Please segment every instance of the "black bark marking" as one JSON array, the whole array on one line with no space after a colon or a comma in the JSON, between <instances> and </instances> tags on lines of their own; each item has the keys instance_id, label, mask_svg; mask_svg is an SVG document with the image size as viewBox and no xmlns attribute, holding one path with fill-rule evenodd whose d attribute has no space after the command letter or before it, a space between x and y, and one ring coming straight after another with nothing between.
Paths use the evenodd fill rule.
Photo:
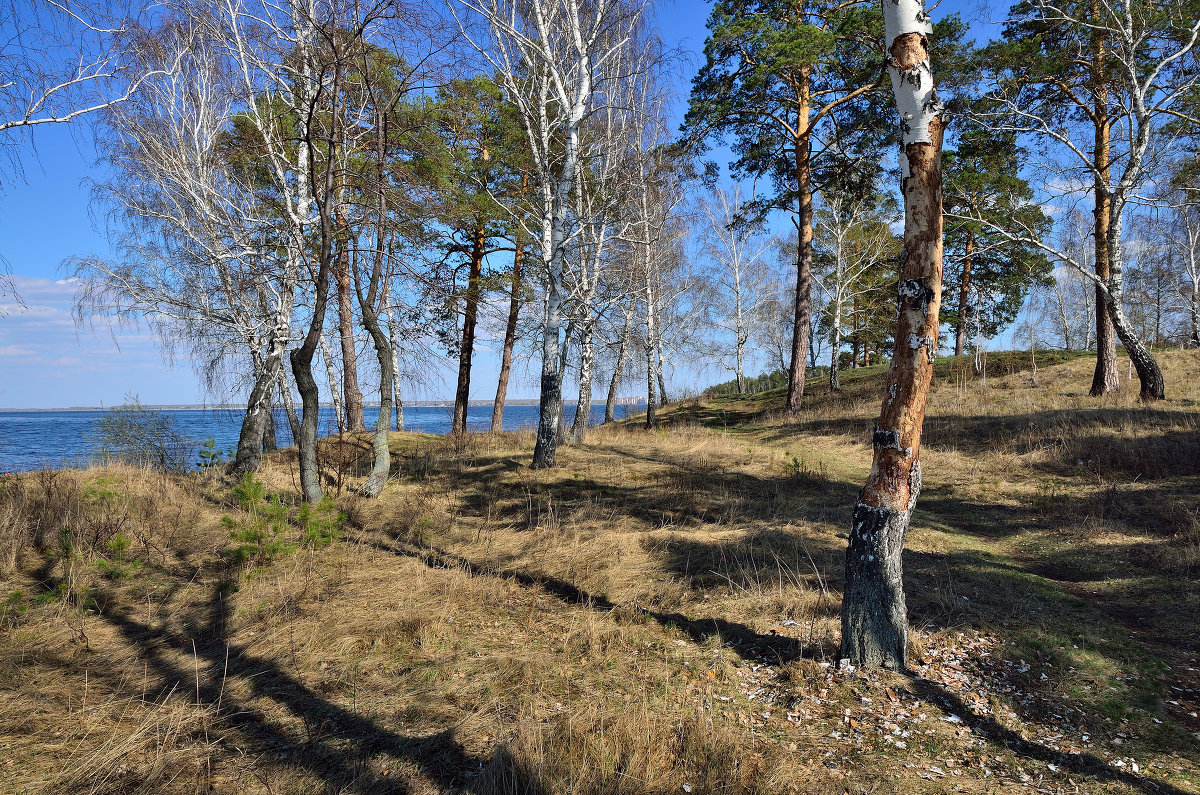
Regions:
<instances>
[{"instance_id":1,"label":"black bark marking","mask_svg":"<svg viewBox=\"0 0 1200 795\"><path fill-rule=\"evenodd\" d=\"M934 290L928 286L926 277L915 279L902 279L898 285L898 293L900 302L903 307L906 301L908 306L919 310L924 316L927 312L928 308L934 297ZM907 258L907 249L901 258L901 268Z\"/></svg>"}]
</instances>

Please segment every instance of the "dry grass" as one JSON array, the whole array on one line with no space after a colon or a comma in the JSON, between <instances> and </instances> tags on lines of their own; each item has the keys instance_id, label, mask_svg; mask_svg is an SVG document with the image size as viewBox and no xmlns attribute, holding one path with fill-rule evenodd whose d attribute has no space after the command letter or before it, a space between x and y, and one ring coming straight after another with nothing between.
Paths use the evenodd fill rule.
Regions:
<instances>
[{"instance_id":1,"label":"dry grass","mask_svg":"<svg viewBox=\"0 0 1200 795\"><path fill-rule=\"evenodd\" d=\"M1171 399L1156 407L1135 406L1131 389L1099 403L1084 396L1091 363L1081 358L1039 368L1036 388L1018 361L995 356L987 383L971 379L955 361L942 368L931 399L924 454L926 481L905 560L918 678L838 673L836 659L845 522L869 461L865 434L878 407L879 368L848 372L842 394L813 384L805 415L794 424L777 416L778 396L689 402L665 412L663 428L648 432L631 423L593 431L584 446L565 448L554 471L530 471L531 434L393 435L396 476L376 502L352 496L361 469L354 437L333 441L324 453L332 489L349 520L336 543L315 542L295 502L294 454L282 450L260 474L266 497L240 506L232 483L111 468L5 478L0 487L0 789L14 792L416 792L533 793L1132 791L1200 792L1195 645L1200 538L1196 355L1164 354ZM250 554L234 535L267 527Z\"/></svg>"}]
</instances>

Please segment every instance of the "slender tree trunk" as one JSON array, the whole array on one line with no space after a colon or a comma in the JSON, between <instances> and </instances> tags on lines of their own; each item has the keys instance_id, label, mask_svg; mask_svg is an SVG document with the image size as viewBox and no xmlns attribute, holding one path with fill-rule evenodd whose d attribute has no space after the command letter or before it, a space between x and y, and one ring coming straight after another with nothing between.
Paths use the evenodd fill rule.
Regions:
<instances>
[{"instance_id":1,"label":"slender tree trunk","mask_svg":"<svg viewBox=\"0 0 1200 795\"><path fill-rule=\"evenodd\" d=\"M835 298L835 304L832 316L830 374L829 382L832 391L840 391L840 380L839 376L840 368L839 354L842 342L842 299L839 293Z\"/></svg>"},{"instance_id":2,"label":"slender tree trunk","mask_svg":"<svg viewBox=\"0 0 1200 795\"><path fill-rule=\"evenodd\" d=\"M271 452L275 452L278 448L277 436L273 402L271 398L271 392L274 390L268 390L266 401L264 431L262 442L262 448L264 453Z\"/></svg>"},{"instance_id":3,"label":"slender tree trunk","mask_svg":"<svg viewBox=\"0 0 1200 795\"><path fill-rule=\"evenodd\" d=\"M568 207L575 174L583 109L573 109L565 127L562 165L553 192L543 185L542 248L548 279L543 330L543 355L539 402L539 423L531 469L554 467L562 417L562 384L559 362L562 304L563 300L563 261Z\"/></svg>"},{"instance_id":4,"label":"slender tree trunk","mask_svg":"<svg viewBox=\"0 0 1200 795\"><path fill-rule=\"evenodd\" d=\"M604 424L608 424L615 421L615 409L619 384L623 375L624 365L624 347L622 344L622 355L617 359L610 382L605 406L604 419Z\"/></svg>"},{"instance_id":5,"label":"slender tree trunk","mask_svg":"<svg viewBox=\"0 0 1200 795\"><path fill-rule=\"evenodd\" d=\"M852 349L851 370L859 368L860 343L858 299L856 295L853 300L852 319Z\"/></svg>"},{"instance_id":6,"label":"slender tree trunk","mask_svg":"<svg viewBox=\"0 0 1200 795\"><path fill-rule=\"evenodd\" d=\"M668 402L667 390L665 385L664 372L664 364L662 355L660 350L655 358L656 366L656 370L655 374L658 386L659 404L660 408L666 406Z\"/></svg>"},{"instance_id":7,"label":"slender tree trunk","mask_svg":"<svg viewBox=\"0 0 1200 795\"><path fill-rule=\"evenodd\" d=\"M506 323L500 370L492 418L491 431L502 431L502 422L515 344L520 305L520 290L522 275L521 271L524 243L522 226L518 223L514 236L514 256L511 277L512 281L508 316Z\"/></svg>"},{"instance_id":8,"label":"slender tree trunk","mask_svg":"<svg viewBox=\"0 0 1200 795\"><path fill-rule=\"evenodd\" d=\"M561 326L561 299L556 285L551 280L545 304L543 332L542 360L539 409L539 422L532 468L549 468L555 465L558 432L562 410L561 380L559 376L559 361Z\"/></svg>"},{"instance_id":9,"label":"slender tree trunk","mask_svg":"<svg viewBox=\"0 0 1200 795\"><path fill-rule=\"evenodd\" d=\"M336 424L339 431L347 428L346 418L344 413L339 390L334 357L327 339L323 333L320 337L319 346L325 366L327 378L330 389Z\"/></svg>"},{"instance_id":10,"label":"slender tree trunk","mask_svg":"<svg viewBox=\"0 0 1200 795\"><path fill-rule=\"evenodd\" d=\"M452 424L452 433L461 434L466 432L466 423L469 404L471 371L479 302L481 290L482 266L484 256L485 236L485 229L481 221L474 231L472 237L472 247L467 289L465 297L463 326L459 358L459 364L456 394Z\"/></svg>"},{"instance_id":11,"label":"slender tree trunk","mask_svg":"<svg viewBox=\"0 0 1200 795\"><path fill-rule=\"evenodd\" d=\"M1191 336L1190 345L1194 348L1200 348L1200 281L1193 280L1190 302Z\"/></svg>"},{"instance_id":12,"label":"slender tree trunk","mask_svg":"<svg viewBox=\"0 0 1200 795\"><path fill-rule=\"evenodd\" d=\"M354 321L351 292L351 271L349 257L349 231L344 228L338 242L338 249L334 271L337 285L338 313L344 399L344 427L351 432L360 432L365 430L363 407L363 398L359 385L357 371L357 355L354 334Z\"/></svg>"},{"instance_id":13,"label":"slender tree trunk","mask_svg":"<svg viewBox=\"0 0 1200 795\"><path fill-rule=\"evenodd\" d=\"M656 426L657 414L658 402L654 369L654 347L648 343L645 347L645 353L647 380L647 412L645 425L648 430Z\"/></svg>"},{"instance_id":14,"label":"slender tree trunk","mask_svg":"<svg viewBox=\"0 0 1200 795\"><path fill-rule=\"evenodd\" d=\"M292 398L291 390L284 369L280 366L277 381L277 389L286 414L292 436L293 445L298 443L300 432L300 424Z\"/></svg>"},{"instance_id":15,"label":"slender tree trunk","mask_svg":"<svg viewBox=\"0 0 1200 795\"><path fill-rule=\"evenodd\" d=\"M582 444L585 440L590 417L594 370L594 347L591 327L589 326L582 331L580 342L580 368L579 393L572 428L572 438L575 444Z\"/></svg>"},{"instance_id":16,"label":"slender tree trunk","mask_svg":"<svg viewBox=\"0 0 1200 795\"><path fill-rule=\"evenodd\" d=\"M615 408L618 389L624 374L625 361L628 353L630 338L632 331L632 321L635 305L633 300L631 299L624 313L624 322L618 345L618 350L606 400L604 419L604 425L613 422L615 418Z\"/></svg>"},{"instance_id":17,"label":"slender tree trunk","mask_svg":"<svg viewBox=\"0 0 1200 795\"><path fill-rule=\"evenodd\" d=\"M1111 197L1109 193L1111 125L1109 119L1108 77L1106 64L1108 57L1106 44L1102 32L1096 31L1092 35L1092 68L1095 136L1093 158L1097 173L1094 183L1094 267L1097 276L1105 282L1109 281L1109 232L1111 217ZM1097 359L1090 391L1091 396L1100 396L1119 391L1120 381L1116 355L1116 340L1111 313L1100 287L1095 287ZM1100 15L1099 0L1091 0L1090 10L1093 20Z\"/></svg>"},{"instance_id":18,"label":"slender tree trunk","mask_svg":"<svg viewBox=\"0 0 1200 795\"><path fill-rule=\"evenodd\" d=\"M795 175L798 193L798 211L796 227L798 236L797 279L791 360L785 410L790 415L796 415L801 407L804 392L806 370L805 365L810 332L812 273L813 210L810 165L811 149L808 125L809 109L808 96L808 74L806 69L803 74L802 100L797 125L799 133L793 144L796 150Z\"/></svg>"},{"instance_id":19,"label":"slender tree trunk","mask_svg":"<svg viewBox=\"0 0 1200 795\"><path fill-rule=\"evenodd\" d=\"M312 362L320 340L324 339L322 332L329 291L327 267L320 267L316 279L313 315L309 330L300 347L290 351L290 358L293 374L301 399L300 433L297 440L299 457L300 480L304 498L311 503L319 502L323 495L319 474L316 451L319 410L319 391L312 373Z\"/></svg>"},{"instance_id":20,"label":"slender tree trunk","mask_svg":"<svg viewBox=\"0 0 1200 795\"><path fill-rule=\"evenodd\" d=\"M390 472L390 451L388 443L388 434L392 411L392 395L394 379L394 361L390 341L380 325L372 302L373 296L365 297L360 292L359 297L360 310L364 325L373 341L380 370L380 408L373 435L373 468L367 480L360 489L361 494L368 497L377 497L385 485Z\"/></svg>"},{"instance_id":21,"label":"slender tree trunk","mask_svg":"<svg viewBox=\"0 0 1200 795\"><path fill-rule=\"evenodd\" d=\"M845 566L841 656L857 666L872 668L880 665L901 671L906 665L908 631L903 582L902 557L906 529L921 486L919 451L926 400L938 343L942 264L942 188L941 173L942 109L936 99L927 38L932 29L921 0L882 0L890 72L898 109L904 121L900 160L905 211L904 254L901 259L895 351L886 378L880 419L873 434L873 465L854 509Z\"/></svg>"},{"instance_id":22,"label":"slender tree trunk","mask_svg":"<svg viewBox=\"0 0 1200 795\"><path fill-rule=\"evenodd\" d=\"M232 473L239 476L247 472L256 472L261 465L262 442L267 422L267 415L270 405L270 393L282 359L283 345L280 341L274 341L253 384L241 426L235 458L231 468Z\"/></svg>"},{"instance_id":23,"label":"slender tree trunk","mask_svg":"<svg viewBox=\"0 0 1200 795\"><path fill-rule=\"evenodd\" d=\"M399 350L400 330L399 324L395 320L390 304L385 310L387 319L392 361L395 416L395 431L405 431L404 412L400 375Z\"/></svg>"},{"instance_id":24,"label":"slender tree trunk","mask_svg":"<svg viewBox=\"0 0 1200 795\"><path fill-rule=\"evenodd\" d=\"M1119 208L1111 215L1108 239L1109 249L1109 277L1107 281L1108 289L1103 291L1103 302L1107 308L1115 330L1126 350L1139 377L1140 385L1140 400L1145 401L1165 399L1165 387L1162 372L1151 352L1126 317L1123 304L1123 256L1121 242L1121 213Z\"/></svg>"},{"instance_id":25,"label":"slender tree trunk","mask_svg":"<svg viewBox=\"0 0 1200 795\"><path fill-rule=\"evenodd\" d=\"M647 246L645 266L646 272L645 294L646 314L644 349L647 383L647 407L646 428L652 428L656 425L658 402L656 391L655 366L657 329L656 299L654 294L653 283L650 272L649 251Z\"/></svg>"},{"instance_id":26,"label":"slender tree trunk","mask_svg":"<svg viewBox=\"0 0 1200 795\"><path fill-rule=\"evenodd\" d=\"M969 229L965 250L962 273L959 287L958 306L958 318L956 330L955 356L962 356L965 348L967 321L967 314L969 310L969 289L975 240L974 232Z\"/></svg>"},{"instance_id":27,"label":"slender tree trunk","mask_svg":"<svg viewBox=\"0 0 1200 795\"><path fill-rule=\"evenodd\" d=\"M738 394L741 395L745 394L744 355L744 350L746 342L740 327L737 332L736 353L736 368L735 372Z\"/></svg>"}]
</instances>

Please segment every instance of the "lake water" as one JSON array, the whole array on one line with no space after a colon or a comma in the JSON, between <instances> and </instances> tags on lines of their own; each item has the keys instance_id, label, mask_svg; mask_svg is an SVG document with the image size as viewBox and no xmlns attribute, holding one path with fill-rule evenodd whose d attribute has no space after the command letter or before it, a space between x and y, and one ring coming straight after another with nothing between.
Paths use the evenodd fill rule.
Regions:
<instances>
[{"instance_id":1,"label":"lake water","mask_svg":"<svg viewBox=\"0 0 1200 795\"><path fill-rule=\"evenodd\" d=\"M104 414L104 410L80 410L76 411L40 411L0 412L0 472L83 466L90 461L95 420ZM212 436L220 450L236 445L243 413L228 409L172 409L161 412L173 418L179 431L199 444ZM439 406L405 406L405 430L439 434L448 433L451 424L452 408ZM505 408L503 424L505 431L536 427L539 407L528 405L510 405ZM468 408L467 424L469 430L489 430L491 425L492 405L473 405ZM281 410L275 419L279 446L292 445L290 428ZM321 407L318 425L322 434L336 433L332 407ZM619 418L645 409L635 405L618 405L615 413ZM603 421L603 405L593 405L590 417L593 426ZM373 427L379 409L368 407L365 412L368 428ZM575 408L572 402L563 406L568 426L573 419Z\"/></svg>"}]
</instances>

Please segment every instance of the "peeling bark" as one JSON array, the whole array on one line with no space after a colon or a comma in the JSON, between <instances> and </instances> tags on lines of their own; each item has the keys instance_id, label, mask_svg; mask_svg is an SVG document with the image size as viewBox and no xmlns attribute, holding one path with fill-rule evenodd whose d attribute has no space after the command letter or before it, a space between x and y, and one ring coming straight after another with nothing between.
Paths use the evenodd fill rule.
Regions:
<instances>
[{"instance_id":1,"label":"peeling bark","mask_svg":"<svg viewBox=\"0 0 1200 795\"><path fill-rule=\"evenodd\" d=\"M1094 267L1096 275L1106 282L1110 277L1109 229L1111 220L1111 197L1109 193L1109 180L1111 175L1110 154L1111 123L1109 119L1109 101L1106 46L1101 31L1093 31L1092 37L1093 121L1095 129L1093 157L1096 172L1094 180ZM1090 391L1090 396L1099 396L1120 391L1120 379L1117 367L1116 340L1112 318L1100 285L1095 286L1097 359ZM1094 19L1099 16L1099 0L1092 0L1089 11Z\"/></svg>"},{"instance_id":2,"label":"peeling bark","mask_svg":"<svg viewBox=\"0 0 1200 795\"><path fill-rule=\"evenodd\" d=\"M905 210L904 250L901 259L895 351L887 375L880 418L873 436L874 453L871 471L854 509L845 566L841 656L856 666L905 669L908 629L903 584L902 555L907 525L921 487L919 448L927 395L937 346L942 274L942 201L941 178L942 107L937 98L929 59L928 36L932 29L921 0L882 0L888 44L888 63L902 131L900 159Z\"/></svg>"},{"instance_id":3,"label":"peeling bark","mask_svg":"<svg viewBox=\"0 0 1200 795\"><path fill-rule=\"evenodd\" d=\"M795 173L798 195L797 233L798 237L796 295L791 356L785 412L793 416L800 411L804 392L806 369L805 365L810 333L813 248L813 210L810 161L811 151L808 122L810 109L809 100L808 74L806 70L803 75L802 99L797 122L798 137L794 143L796 152Z\"/></svg>"}]
</instances>

